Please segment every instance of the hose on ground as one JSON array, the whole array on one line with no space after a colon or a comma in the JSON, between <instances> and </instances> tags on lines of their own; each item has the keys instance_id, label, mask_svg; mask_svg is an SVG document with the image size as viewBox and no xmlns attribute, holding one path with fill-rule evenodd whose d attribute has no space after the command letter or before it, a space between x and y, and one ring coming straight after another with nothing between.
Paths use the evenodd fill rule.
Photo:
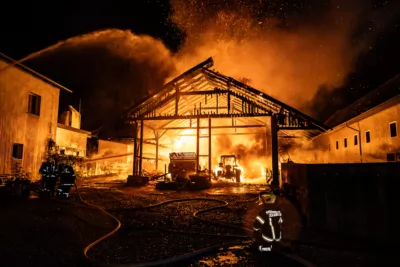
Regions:
<instances>
[{"instance_id":1,"label":"hose on ground","mask_svg":"<svg viewBox=\"0 0 400 267\"><path fill-rule=\"evenodd\" d=\"M171 264L176 263L182 261L189 260L202 255L223 250L235 245L241 244L244 242L226 242L219 245L209 247L194 251L189 253L174 257L157 261L148 262L144 263L132 264L112 264L100 262L94 260L88 256L88 251L101 242L105 240L115 234L121 227L121 222L113 215L102 208L93 204L89 203L83 199L77 186L75 182L75 186L79 200L85 204L91 207L95 207L105 214L113 219L117 224L117 225L112 231L91 243L85 247L83 253L85 258L97 266L112 267L137 267L158 266ZM164 202L160 203L146 207L138 208L141 209L152 208L170 203L176 202L179 200L171 200ZM223 203L223 205L219 206L221 208L226 207L230 203L220 200L213 200L217 202ZM210 201L210 199L202 198L200 199ZM196 199L199 200L200 198Z\"/></svg>"},{"instance_id":2,"label":"hose on ground","mask_svg":"<svg viewBox=\"0 0 400 267\"><path fill-rule=\"evenodd\" d=\"M106 215L112 218L118 225L113 230L86 246L83 252L85 258L97 266L108 267L137 267L160 266L173 264L184 261L190 260L197 257L214 252L219 252L223 250L226 250L235 245L242 245L245 241L226 242L213 246L208 247L188 253L178 256L161 260L134 264L116 264L100 262L92 259L88 255L89 250L101 242L115 234L121 227L121 222L114 216L103 208L85 201L82 197L76 183L74 183L79 200L90 207L96 208ZM143 209L148 209L172 203L187 201L211 201L223 204L222 205L204 209L197 211L192 214L193 217L203 222L221 226L240 230L244 230L250 234L251 230L246 228L230 224L212 221L204 219L198 216L199 214L203 214L210 211L227 207L229 203L220 199L198 198L192 198L188 199L178 199L170 200L144 207L125 209L123 210L130 210L134 209L138 210ZM304 265L308 267L314 267L314 265L295 255L281 252L280 254ZM250 239L250 235L242 236L226 235L216 235L220 237L225 237L246 238ZM261 192L256 199L260 198L263 194L267 194L270 192ZM188 233L191 234L204 234L202 233ZM207 235L212 235L214 234L203 233ZM243 202L247 202L252 200L241 201ZM187 232L182 232L187 234Z\"/></svg>"}]
</instances>

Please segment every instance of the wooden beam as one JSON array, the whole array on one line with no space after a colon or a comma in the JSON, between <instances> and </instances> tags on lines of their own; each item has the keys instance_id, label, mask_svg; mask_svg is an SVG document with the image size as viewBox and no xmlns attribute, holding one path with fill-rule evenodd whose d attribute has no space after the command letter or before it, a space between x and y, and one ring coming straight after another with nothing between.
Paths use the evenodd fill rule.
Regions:
<instances>
[{"instance_id":1,"label":"wooden beam","mask_svg":"<svg viewBox=\"0 0 400 267\"><path fill-rule=\"evenodd\" d=\"M234 126L212 126L212 129L224 129L241 128L262 128L266 126L264 125L238 125ZM197 127L166 127L164 128L159 128L159 130L182 130L193 129L197 129ZM208 129L208 126L201 126L203 127L198 127L201 129Z\"/></svg>"}]
</instances>

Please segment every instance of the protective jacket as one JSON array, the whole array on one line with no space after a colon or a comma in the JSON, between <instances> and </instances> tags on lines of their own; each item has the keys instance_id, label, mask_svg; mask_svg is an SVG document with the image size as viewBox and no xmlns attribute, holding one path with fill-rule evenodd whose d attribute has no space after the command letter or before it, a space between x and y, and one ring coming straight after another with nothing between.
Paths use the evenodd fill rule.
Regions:
<instances>
[{"instance_id":1,"label":"protective jacket","mask_svg":"<svg viewBox=\"0 0 400 267\"><path fill-rule=\"evenodd\" d=\"M254 236L256 243L259 247L259 251L271 251L273 244L280 243L282 240L282 232L281 228L283 221L281 209L277 208L275 204L264 204L263 208L256 217L253 226L254 232Z\"/></svg>"}]
</instances>

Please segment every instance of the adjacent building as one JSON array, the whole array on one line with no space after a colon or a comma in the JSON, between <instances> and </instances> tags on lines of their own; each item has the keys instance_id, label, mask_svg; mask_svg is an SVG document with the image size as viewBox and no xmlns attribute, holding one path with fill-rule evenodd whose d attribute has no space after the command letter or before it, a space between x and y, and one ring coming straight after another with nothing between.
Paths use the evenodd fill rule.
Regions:
<instances>
[{"instance_id":1,"label":"adjacent building","mask_svg":"<svg viewBox=\"0 0 400 267\"><path fill-rule=\"evenodd\" d=\"M67 110L61 114L59 122L56 129L56 139L55 139L58 150L61 154L78 156L79 157L87 157L87 139L90 137L91 133L87 131L80 129L81 125L81 113L71 106L68 106L68 110Z\"/></svg>"},{"instance_id":2,"label":"adjacent building","mask_svg":"<svg viewBox=\"0 0 400 267\"><path fill-rule=\"evenodd\" d=\"M293 160L297 162L331 163L388 162L400 161L400 134L399 130L400 116L400 74L387 82L368 94L347 107L338 111L329 119L325 122L333 129L318 136L313 140L312 145L313 149L307 151L303 151L302 157L298 156Z\"/></svg>"},{"instance_id":3,"label":"adjacent building","mask_svg":"<svg viewBox=\"0 0 400 267\"><path fill-rule=\"evenodd\" d=\"M14 61L10 58L0 53L0 161L0 174L8 174L20 168L29 173L32 179L37 179L40 166L45 157L47 140L50 138L56 139L60 89L70 91L66 88L21 64L11 65Z\"/></svg>"}]
</instances>

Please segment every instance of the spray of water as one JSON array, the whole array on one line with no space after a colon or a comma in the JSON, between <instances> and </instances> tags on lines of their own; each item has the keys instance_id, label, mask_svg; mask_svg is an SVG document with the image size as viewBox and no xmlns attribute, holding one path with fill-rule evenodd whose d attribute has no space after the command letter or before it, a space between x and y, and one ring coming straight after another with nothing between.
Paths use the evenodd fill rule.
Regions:
<instances>
[{"instance_id":1,"label":"spray of water","mask_svg":"<svg viewBox=\"0 0 400 267\"><path fill-rule=\"evenodd\" d=\"M102 134L108 135L120 126L114 124L125 109L133 105L147 94L159 89L168 77L172 76L175 70L175 66L170 52L161 41L149 36L132 34L132 32L115 29L108 29L71 38L29 55L8 66L0 71L5 71L13 65L27 61L38 71L73 90L83 98L83 124L86 130L96 129L106 123L106 127L102 127Z\"/></svg>"}]
</instances>

